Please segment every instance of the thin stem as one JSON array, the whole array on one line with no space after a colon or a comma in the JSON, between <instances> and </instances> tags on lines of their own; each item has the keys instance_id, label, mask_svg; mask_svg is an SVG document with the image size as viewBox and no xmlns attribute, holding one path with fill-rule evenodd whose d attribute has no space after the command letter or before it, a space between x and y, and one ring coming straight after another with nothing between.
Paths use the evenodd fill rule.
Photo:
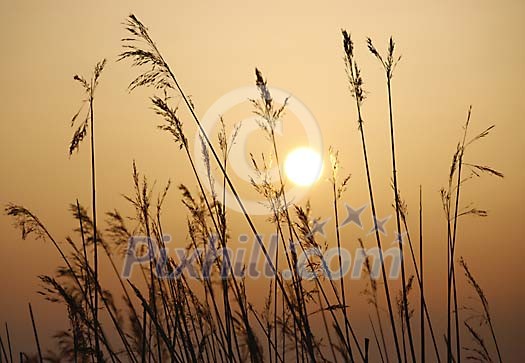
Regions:
<instances>
[{"instance_id":1,"label":"thin stem","mask_svg":"<svg viewBox=\"0 0 525 363\"><path fill-rule=\"evenodd\" d=\"M3 356L5 359L6 363L9 361L7 355L3 341L1 337L1 334L0 337L0 345L2 353L0 356L1 357ZM1 358L0 360L1 362Z\"/></svg>"},{"instance_id":2,"label":"thin stem","mask_svg":"<svg viewBox=\"0 0 525 363\"><path fill-rule=\"evenodd\" d=\"M286 194L284 190L284 185L279 158L275 136L274 128L270 126L270 135L277 166L280 185L280 193L282 194L284 211L289 231L290 238L293 239L294 235L297 238L296 232L293 228L288 209ZM304 298L302 286L300 277L298 277L297 281L299 293L298 299L302 299L299 302L301 314L303 314L303 319L306 330L306 342L307 348L311 357L316 355L313 352L313 336L311 332L306 305ZM296 254L292 251L292 255L294 258L294 265L297 266ZM351 351L349 355L352 355Z\"/></svg>"},{"instance_id":3,"label":"thin stem","mask_svg":"<svg viewBox=\"0 0 525 363\"><path fill-rule=\"evenodd\" d=\"M460 195L462 170L466 139L469 124L471 115L471 106L468 111L467 119L464 128L463 140L460 147L460 151L458 157L457 182L453 223L453 230L450 243L450 259L449 257L450 269L448 275L448 288L447 292L449 313L448 316L448 325L447 329L448 337L448 345L449 359L451 356L451 323L450 316L451 294L451 288L453 287L454 291L454 295L456 339L456 346L457 362L461 363L461 350L459 324L459 314L458 310L455 278L454 257L456 242Z\"/></svg>"},{"instance_id":4,"label":"thin stem","mask_svg":"<svg viewBox=\"0 0 525 363\"><path fill-rule=\"evenodd\" d=\"M424 284L423 245L423 225L422 218L423 214L422 203L422 188L420 184L419 193L419 255L419 259L420 279L419 283L420 287L420 339L421 361L423 363L425 363L425 332L424 309L425 302L424 299Z\"/></svg>"},{"instance_id":5,"label":"thin stem","mask_svg":"<svg viewBox=\"0 0 525 363\"><path fill-rule=\"evenodd\" d=\"M396 162L395 143L394 131L393 110L391 90L391 81L390 76L387 71L388 104L389 106L390 134L391 142L392 168L396 216L396 224L398 236L398 244L400 252L402 281L403 305L404 316L406 321L406 326L410 348L411 357L413 362L416 362L415 352L410 321L410 315L408 307L408 301L406 283L405 263L404 262L403 243L401 235L400 211L398 187Z\"/></svg>"},{"instance_id":6,"label":"thin stem","mask_svg":"<svg viewBox=\"0 0 525 363\"><path fill-rule=\"evenodd\" d=\"M223 280L223 299L224 309L226 324L226 333L227 335L226 339L228 346L228 358L230 362L234 361L232 341L232 332L233 322L230 303L229 304L228 278L224 276ZM225 207L226 203L226 181L223 176L223 183L222 204L220 208L220 215L219 221L223 221L220 224L222 237L222 241L224 241L224 246L226 246L226 240L227 242L226 233L226 211ZM224 168L227 172L228 151L229 150L225 149L223 157ZM225 253L228 254L227 250L225 248ZM227 256L228 262L229 264L229 256Z\"/></svg>"},{"instance_id":7,"label":"thin stem","mask_svg":"<svg viewBox=\"0 0 525 363\"><path fill-rule=\"evenodd\" d=\"M457 362L461 362L461 350L459 340L460 342L459 331L459 327L458 323L459 319L457 299L456 279L454 261L454 253L452 250L451 257L451 269L450 276L451 282L450 282L452 290L450 295L453 300L452 302L454 306L454 321L455 325L456 345L456 356ZM450 339L450 345L452 342ZM449 306L450 308L450 301Z\"/></svg>"},{"instance_id":8,"label":"thin stem","mask_svg":"<svg viewBox=\"0 0 525 363\"><path fill-rule=\"evenodd\" d=\"M328 341L330 349L333 359L334 362L338 362L337 361L335 350L335 346L333 342L327 322L325 314L325 308L323 307L323 303L319 292L317 292L318 302L320 308L320 312L321 314L324 327L327 334Z\"/></svg>"},{"instance_id":9,"label":"thin stem","mask_svg":"<svg viewBox=\"0 0 525 363\"><path fill-rule=\"evenodd\" d=\"M6 321L5 326L6 333L7 341L7 342L9 353L10 362L13 363L12 347L11 344L10 335L8 325Z\"/></svg>"},{"instance_id":10,"label":"thin stem","mask_svg":"<svg viewBox=\"0 0 525 363\"><path fill-rule=\"evenodd\" d=\"M90 112L90 126L91 148L91 170L92 202L93 233L94 255L94 276L95 282L98 286L98 275L99 271L98 262L98 245L96 203L96 187L95 164L95 146L94 123L94 98L93 79L91 82L89 102ZM102 360L102 354L100 348L99 326L98 313L99 306L98 289L95 287L94 296L94 308L93 315L94 319L95 349L95 353L98 361Z\"/></svg>"},{"instance_id":11,"label":"thin stem","mask_svg":"<svg viewBox=\"0 0 525 363\"><path fill-rule=\"evenodd\" d=\"M400 348L396 329L394 316L391 299L384 261L381 242L378 229L375 227L375 232L376 242L378 246L380 261L381 263L382 275L390 320L398 361L401 363L402 361ZM364 129L362 126L363 121L361 117L360 102L357 103L359 129L361 134L361 138L363 149L363 154L367 179L372 215L375 222L377 219L377 215L375 205L368 159Z\"/></svg>"},{"instance_id":12,"label":"thin stem","mask_svg":"<svg viewBox=\"0 0 525 363\"><path fill-rule=\"evenodd\" d=\"M383 363L385 362L383 355L383 354L375 328L372 320L370 316L369 317L369 322L370 322L373 333L375 339L376 345L378 349L380 355L381 361ZM386 352L385 353L386 355Z\"/></svg>"},{"instance_id":13,"label":"thin stem","mask_svg":"<svg viewBox=\"0 0 525 363\"><path fill-rule=\"evenodd\" d=\"M337 205L337 196L335 174L332 185L333 197L333 205L335 221L336 229L336 236L338 251L338 257L340 277L340 286L342 298L343 309L343 313L345 320L348 320L347 315L347 306L346 301L344 280L342 263L341 250L340 235L339 228L339 217ZM347 324L345 324L345 337L349 345L349 328ZM324 319L324 313L323 316Z\"/></svg>"},{"instance_id":14,"label":"thin stem","mask_svg":"<svg viewBox=\"0 0 525 363\"><path fill-rule=\"evenodd\" d=\"M38 354L39 360L40 363L43 363L42 353L41 350L38 333L31 305L31 303L28 304L31 319L34 336Z\"/></svg>"},{"instance_id":15,"label":"thin stem","mask_svg":"<svg viewBox=\"0 0 525 363\"><path fill-rule=\"evenodd\" d=\"M80 233L81 235L83 256L85 261L86 266L89 265L88 258L87 250L87 246L84 233L80 206L78 199L76 199L77 212L77 216L79 221ZM90 276L89 272L86 267L85 285L86 292L88 299L86 299L86 309L93 305L93 295L91 289ZM90 355L92 363L94 363L95 360L92 349ZM88 338L90 346L92 345L91 335L88 330Z\"/></svg>"},{"instance_id":16,"label":"thin stem","mask_svg":"<svg viewBox=\"0 0 525 363\"><path fill-rule=\"evenodd\" d=\"M429 328L431 335L432 340L437 361L441 363L439 352L432 322L429 311L427 306L426 299L423 292L422 299L423 297L423 308L425 315ZM420 283L421 285L421 278L415 255L412 242L410 233L406 219L402 213L403 224L405 228L407 235L408 243L410 248L411 256L415 272L416 278L418 282L418 287L421 288Z\"/></svg>"}]
</instances>

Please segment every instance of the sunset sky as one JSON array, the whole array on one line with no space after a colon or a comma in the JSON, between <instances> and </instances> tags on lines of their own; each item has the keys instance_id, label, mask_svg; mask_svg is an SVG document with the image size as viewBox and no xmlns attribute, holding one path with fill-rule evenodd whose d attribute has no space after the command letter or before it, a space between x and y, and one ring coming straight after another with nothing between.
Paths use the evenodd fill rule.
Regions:
<instances>
[{"instance_id":1,"label":"sunset sky","mask_svg":"<svg viewBox=\"0 0 525 363\"><path fill-rule=\"evenodd\" d=\"M402 57L392 80L400 190L408 203L410 230L416 237L419 187L423 188L428 297L441 342L446 322L446 223L438 190L446 185L452 156L460 139L468 108L472 104L471 137L495 123L492 134L467 150L466 161L491 166L505 174L504 180L485 176L465 183L461 203L490 211L487 218L464 217L460 222L457 255L465 258L488 297L505 362L518 362L521 356L525 316L523 207L525 203L525 41L525 3L521 0L359 1L203 1L34 1L0 1L0 32L3 36L0 64L0 206L12 202L23 205L36 213L58 239L64 240L76 226L67 206L78 198L80 203L90 208L89 144L85 141L78 152L69 158L70 122L82 99L82 90L73 79L74 74L89 75L98 60L108 59L95 100L98 204L100 224L104 227L104 212L117 208L130 217L134 213L121 194L132 194L132 161L152 181L156 180L158 193L170 178L174 186L183 183L198 192L185 155L167 134L155 128L161 121L151 110L149 99L154 89L140 89L129 94L127 86L140 72L126 61L116 62L126 33L122 24L131 12L143 22L192 101L200 118L215 102L230 91L255 84L255 66L262 71L270 86L285 90L306 107L319 126L325 164L329 145L339 150L343 173L353 175L340 207L344 219L344 202L357 208L369 202L355 111L344 69L341 28L351 32L367 93L363 111L379 217L392 215L391 167L386 84L381 66L366 48L366 36L383 52L391 35L396 40L396 50ZM9 322L13 346L18 350L35 351L26 303L32 302L44 347L52 348L52 333L67 326L65 307L47 302L38 294L38 274L52 274L61 261L50 243L30 238L24 241L5 214L0 215L0 323ZM179 244L186 244L186 213L180 202L180 192L173 186L165 204L164 229ZM324 220L332 215L327 163L320 178L299 203L310 200L314 216ZM307 142L307 134L290 111L290 121L278 139L283 155ZM233 150L241 155L272 151L260 130ZM341 231L349 249L354 250L359 236L371 247L375 242L367 230L351 226ZM232 238L250 231L239 212L229 209ZM251 116L248 102L224 115L229 129L238 121ZM195 126L181 102L180 113L191 146L196 136ZM238 175L233 178L248 199L255 196L248 182ZM459 293L466 303L473 293L459 273ZM327 244L334 246L333 218L327 223ZM358 290L352 294L357 306L366 307ZM264 215L254 220L268 234ZM395 219L390 220L388 238L393 239ZM363 221L370 227L369 208ZM106 283L115 286L113 275Z\"/></svg>"}]
</instances>

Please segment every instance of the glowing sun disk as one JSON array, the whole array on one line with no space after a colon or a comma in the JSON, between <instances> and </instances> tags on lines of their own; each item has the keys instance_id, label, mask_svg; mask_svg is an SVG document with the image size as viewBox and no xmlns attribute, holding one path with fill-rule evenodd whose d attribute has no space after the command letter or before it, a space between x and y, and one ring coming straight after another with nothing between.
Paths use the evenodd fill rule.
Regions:
<instances>
[{"instance_id":1,"label":"glowing sun disk","mask_svg":"<svg viewBox=\"0 0 525 363\"><path fill-rule=\"evenodd\" d=\"M284 166L286 176L295 184L302 186L308 186L314 183L320 177L322 166L322 160L320 154L311 148L305 147L300 147L293 150L287 155Z\"/></svg>"}]
</instances>

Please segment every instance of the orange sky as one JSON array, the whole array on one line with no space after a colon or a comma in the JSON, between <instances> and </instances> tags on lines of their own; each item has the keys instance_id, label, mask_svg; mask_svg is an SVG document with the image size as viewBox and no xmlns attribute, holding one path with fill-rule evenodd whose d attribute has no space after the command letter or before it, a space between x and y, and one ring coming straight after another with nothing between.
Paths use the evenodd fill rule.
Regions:
<instances>
[{"instance_id":1,"label":"orange sky","mask_svg":"<svg viewBox=\"0 0 525 363\"><path fill-rule=\"evenodd\" d=\"M446 182L450 160L460 135L468 106L473 104L472 133L496 123L494 134L468 151L469 161L492 165L506 174L504 181L486 177L468 184L463 199L491 212L487 219L463 219L457 255L464 255L490 300L505 356L513 359L520 350L525 293L522 287L524 254L521 211L524 205L525 105L522 98L525 81L525 3L519 0L494 2L486 0L444 1L335 1L327 3L293 1L245 2L145 2L139 1L79 2L61 1L4 1L0 3L0 31L3 37L0 65L0 166L3 173L0 183L0 205L15 201L35 211L59 238L68 235L74 226L66 207L77 198L88 207L90 198L88 144L83 144L79 153L68 159L67 146L73 131L68 124L83 95L71 78L75 73L88 74L99 59L109 58L97 95L96 116L98 195L100 212L115 208L130 211L120 193L131 194L131 162L136 159L139 169L161 185L171 178L173 182L194 185L184 156L168 137L154 128L159 121L153 114L147 101L153 90L138 90L130 95L125 88L138 71L125 62L115 63L124 33L122 22L129 13L135 13L146 25L201 115L222 95L234 89L254 84L254 66L261 68L271 85L288 91L303 102L319 122L324 144L340 149L344 171L353 176L343 200L355 206L368 202L353 100L349 96L343 63L340 28L352 32L368 95L363 109L380 215L391 214L390 162L385 79L377 61L366 51L365 38L370 35L382 50L392 34L403 57L396 71L393 86L401 190L408 202L411 221L416 222L418 186L422 183L425 193L429 295L437 310L436 317L443 317L446 258L445 225L438 192ZM0 256L0 322L8 321L12 329L12 340L18 348L33 349L26 303L32 301L44 335L51 336L57 321L64 327L63 312L36 295L37 274L52 273L59 260L49 244L32 240L22 241L7 216L0 216L2 252ZM183 213L174 187L166 205L166 227L177 238L185 238ZM320 180L312 189L310 197L316 216L330 216L331 205L324 196L330 191L328 183ZM353 244L362 231L347 229L344 237ZM293 144L288 138L282 138L283 152ZM195 136L193 124L186 121L188 135ZM248 231L240 222L233 234ZM180 115L190 121L184 110ZM241 220L231 211L232 219Z\"/></svg>"}]
</instances>

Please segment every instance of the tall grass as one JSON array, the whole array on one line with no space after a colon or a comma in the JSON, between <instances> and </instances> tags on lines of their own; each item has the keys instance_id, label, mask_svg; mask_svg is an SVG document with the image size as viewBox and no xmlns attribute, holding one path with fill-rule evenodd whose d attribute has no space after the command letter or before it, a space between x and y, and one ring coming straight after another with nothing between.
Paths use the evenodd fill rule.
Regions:
<instances>
[{"instance_id":1,"label":"tall grass","mask_svg":"<svg viewBox=\"0 0 525 363\"><path fill-rule=\"evenodd\" d=\"M41 349L39 337L32 308L30 303L28 304L29 308L30 316L32 324L33 331L35 340L35 344L36 344L39 361L41 363L43 362L42 352Z\"/></svg>"},{"instance_id":2,"label":"tall grass","mask_svg":"<svg viewBox=\"0 0 525 363\"><path fill-rule=\"evenodd\" d=\"M487 136L494 127L493 125L484 130L468 141L467 137L471 119L472 107L469 107L466 120L463 129L463 134L458 144L455 152L453 156L448 179L448 188L441 188L441 196L447 223L447 308L447 333L446 337L447 349L447 361L455 360L459 362L461 360L460 323L457 294L455 267L455 253L459 218L468 215L483 217L487 217L487 211L470 205L465 208L460 208L460 201L461 191L465 183L475 177L479 177L484 174L492 175L502 178L503 174L493 168L480 164L473 164L465 162L464 157L466 151L470 145ZM455 359L453 354L452 329L452 312L454 312L456 348L456 352ZM465 170L470 172L466 177L464 174Z\"/></svg>"},{"instance_id":3,"label":"tall grass","mask_svg":"<svg viewBox=\"0 0 525 363\"><path fill-rule=\"evenodd\" d=\"M124 22L128 37L123 40L124 50L118 60L129 60L142 71L129 85L130 90L146 86L154 91L150 99L153 111L161 120L159 128L170 136L181 151L195 180L195 186L178 185L181 207L185 210L188 235L183 255L174 257L161 252L166 246L163 217L164 203L170 190L170 181L160 191L132 164L132 194L123 196L135 213L128 217L115 210L107 212L105 230L97 225L95 175L94 94L106 61L98 63L89 81L79 76L74 77L84 88L88 110L74 133L69 149L71 155L90 131L91 139L91 217L78 201L69 208L78 225L72 237L59 242L33 212L17 204L6 205L6 212L20 229L24 239L31 235L51 242L62 260L54 276L40 275L40 292L47 300L65 306L70 328L56 333L57 349L43 353L31 305L30 314L38 354L34 360L86 362L273 362L364 362L417 361L416 348L417 331L410 326L419 308L420 361L425 362L426 326L430 331L437 361L441 359L424 290L423 217L422 187L419 196L419 257L417 261L409 231L406 206L399 193L391 81L397 60L391 38L385 58L368 39L368 50L380 61L386 75L396 229L401 260L401 288L395 297L386 270L377 220L377 212L363 118L363 78L355 58L353 41L346 31L342 30L344 59L351 94L355 101L358 127L377 247L380 255L381 280L375 280L366 251L364 269L368 277L365 295L371 307L370 311L353 311L347 291L348 279L342 277L338 283L320 274L327 263L322 256L331 241L319 242L313 223L317 221L309 204L296 206L288 196L275 129L286 113L287 101L280 104L273 99L265 78L259 69L255 69L255 83L260 97L251 101L261 129L267 137L267 151L259 156L251 155L254 172L251 185L264 198L270 215L268 225L257 227L229 173L229 155L239 128L235 126L231 139L227 137L226 124L222 117L217 141L206 133L190 100L144 24L132 15ZM465 170L470 170L470 177L486 173L498 176L502 174L486 166L467 163L463 157L469 144L486 136L491 128L467 141L470 111L464 134L453 157L448 187L441 192L447 223L447 362L458 362L462 359L454 255L457 241L458 218L468 214L484 216L487 212L475 208L461 209L460 196ZM229 253L232 226L226 207L226 189L232 192L273 276L261 310L247 285L246 265L238 275ZM344 272L340 250L345 247L340 232L339 205L350 181L350 176L339 177L340 165L338 152L330 149L331 206L335 223L335 244L338 250L338 270ZM476 290L483 308L481 320L488 326L500 363L501 355L486 297L462 259L461 262L469 284ZM181 99L198 131L201 143L201 156L191 153L183 119L174 105L174 98ZM138 266L138 273L127 281L123 280L117 267L127 254L151 253L149 263ZM468 319L463 325L476 344L474 348L465 347L466 359L473 353L490 361L490 347ZM104 253L119 284L112 292L104 288L99 273L99 250ZM1 358L12 363L14 353L6 324L6 341L0 336ZM259 231L275 230L277 246L266 246ZM360 314L368 315L370 325L359 331L352 322ZM405 261L402 227L407 235L413 271ZM126 251L127 243L138 235L145 238L135 251ZM199 272L191 279L191 274L180 274L177 279L162 278L162 274L179 273L187 268ZM214 168L219 169L223 189L222 196L215 191ZM202 157L207 171L206 178L197 173L195 157ZM311 278L307 279L299 267L300 256L306 256L306 268ZM414 285L420 288L419 304L409 300ZM276 183L269 176L274 162L279 173ZM454 307L455 336L452 333L452 303ZM72 126L82 112L82 107L73 118Z\"/></svg>"},{"instance_id":4,"label":"tall grass","mask_svg":"<svg viewBox=\"0 0 525 363\"><path fill-rule=\"evenodd\" d=\"M88 102L88 111L84 120L77 129L74 134L69 149L70 155L79 148L80 142L86 137L88 126L90 131L91 161L91 181L92 203L93 228L94 230L93 236L94 254L94 278L96 283L98 283L99 266L98 259L97 230L96 185L95 155L94 110L94 105L95 91L98 85L100 77L105 65L106 61L105 59L96 64L93 74L89 81L83 77L78 75L74 75L74 80L79 82L83 88L87 98L83 103ZM98 318L99 304L98 289L94 289L94 306L93 315L95 327L95 351L98 359L101 359L100 352L100 344L98 330L99 321ZM82 106L74 116L71 122L72 127L83 108Z\"/></svg>"},{"instance_id":5,"label":"tall grass","mask_svg":"<svg viewBox=\"0 0 525 363\"><path fill-rule=\"evenodd\" d=\"M394 131L393 109L392 100L392 87L391 83L395 68L401 57L394 57L395 48L395 44L391 36L389 43L387 55L384 60L370 38L367 39L368 50L379 60L385 72L387 86L390 132L392 167L392 176L396 216L396 222L399 251L400 249L401 267L402 289L403 300L402 301L404 314L412 361L415 362L416 360L408 306L407 289L408 284L406 277L401 229L400 214L400 201L397 174L396 153Z\"/></svg>"},{"instance_id":6,"label":"tall grass","mask_svg":"<svg viewBox=\"0 0 525 363\"><path fill-rule=\"evenodd\" d=\"M355 60L354 53L354 45L349 33L344 30L342 32L343 37L344 59L351 93L356 102L358 128L360 133L366 174L369 193L369 198L374 224L377 224L377 216L373 190L372 180L368 158L368 154L366 145L366 141L362 115L362 106L365 99L365 92L363 88L363 80L361 75L361 71ZM388 280L386 273L383 257L383 251L380 237L377 225L375 225L374 231L379 252L382 276L390 321L395 348L398 361L402 361L399 341L395 321Z\"/></svg>"}]
</instances>

